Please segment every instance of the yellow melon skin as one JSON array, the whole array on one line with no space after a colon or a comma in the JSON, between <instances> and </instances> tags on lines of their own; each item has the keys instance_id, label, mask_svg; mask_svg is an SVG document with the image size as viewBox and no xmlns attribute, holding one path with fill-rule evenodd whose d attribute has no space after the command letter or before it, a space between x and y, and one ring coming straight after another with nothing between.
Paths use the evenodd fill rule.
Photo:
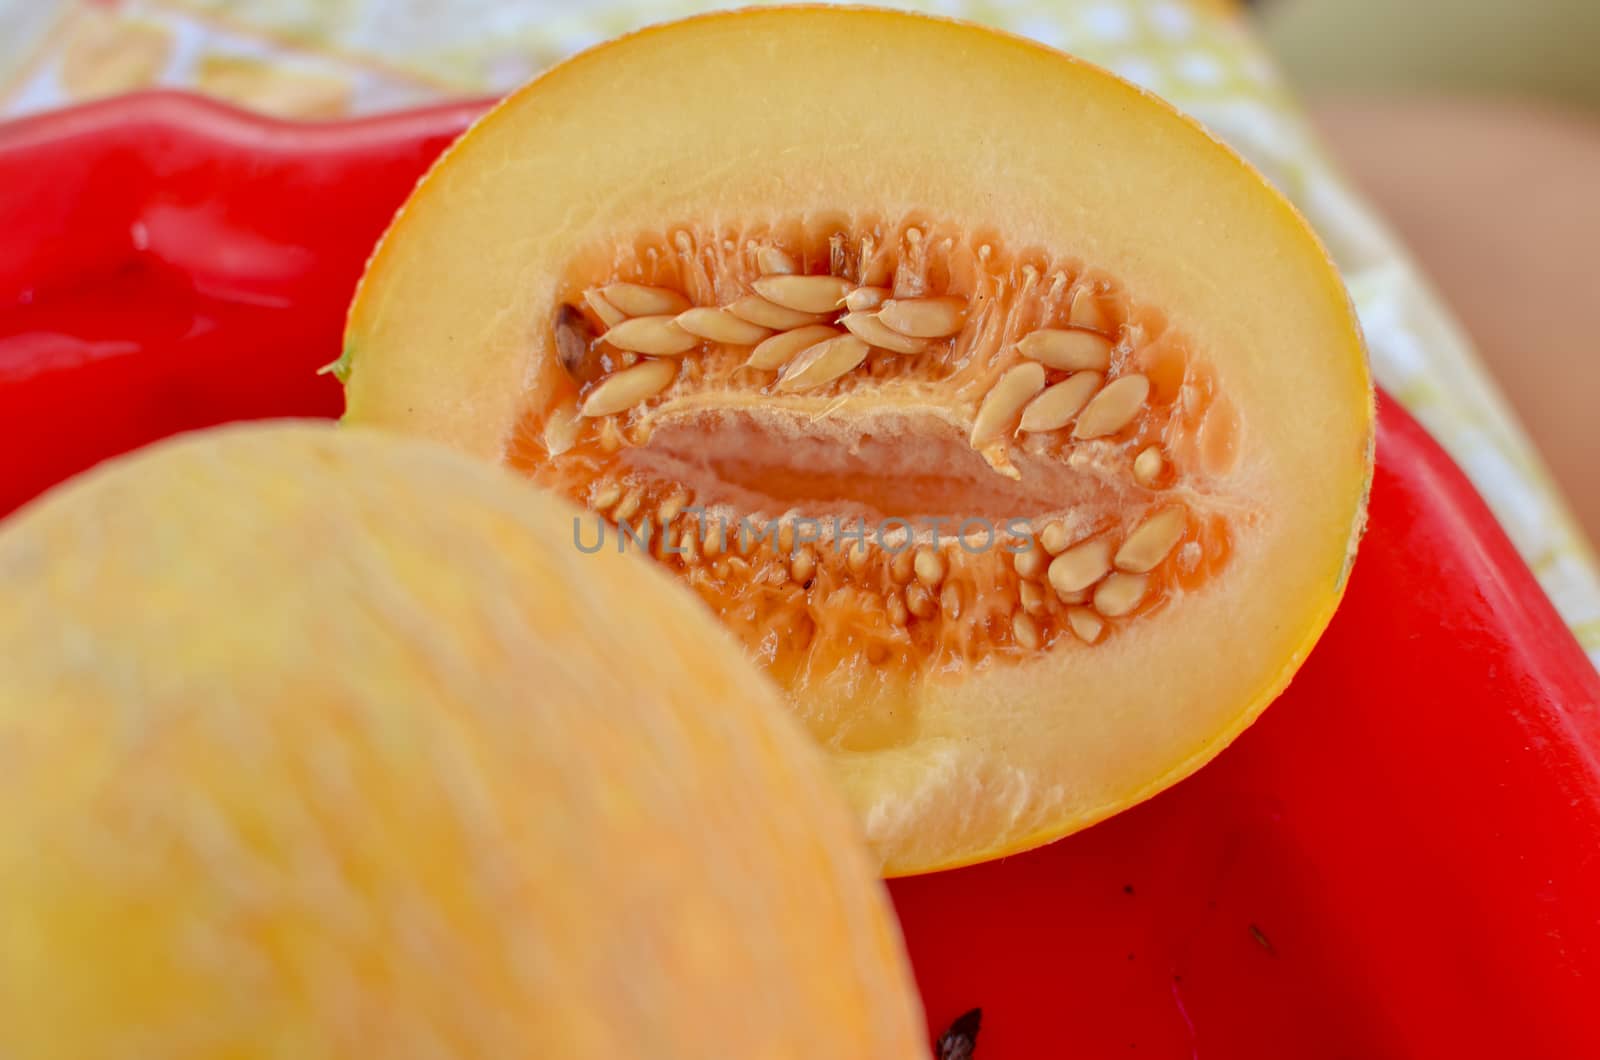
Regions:
<instances>
[{"instance_id":1,"label":"yellow melon skin","mask_svg":"<svg viewBox=\"0 0 1600 1060\"><path fill-rule=\"evenodd\" d=\"M273 425L186 437L101 468L21 512L0 530L0 908L0 1054L12 1060L617 1057L912 1057L925 1055L924 1032L895 925L849 814L772 691L687 593L639 560L572 549L572 511L442 447L323 426Z\"/></svg>"},{"instance_id":2,"label":"yellow melon skin","mask_svg":"<svg viewBox=\"0 0 1600 1060\"><path fill-rule=\"evenodd\" d=\"M1294 209L1239 157L1161 101L1094 67L1028 41L961 23L876 10L799 7L719 14L647 30L571 59L501 103L445 155L402 210L374 256L350 313L346 339L347 421L420 434L493 462L528 450L529 418L569 387L549 323L571 295L573 275L601 284L610 247L625 261L637 234L724 223L753 232L794 220L924 217L957 233L989 233L1008 250L1082 261L1183 335L1237 415L1236 432L1207 487L1233 501L1231 555L1207 583L1115 628L1091 648L1065 635L1036 653L1012 651L918 680L880 744L850 741L851 694L816 685L791 690L791 703L826 747L887 875L977 862L1052 840L1120 811L1197 770L1257 717L1289 681L1326 626L1343 592L1363 523L1372 459L1373 398L1364 345L1347 295L1327 252ZM875 395L864 389L789 393L743 385L737 394L693 395L753 421L775 407L822 426L869 420ZM937 397L908 410L967 434L974 408ZM1017 363L1010 345L996 351L996 366Z\"/></svg>"}]
</instances>

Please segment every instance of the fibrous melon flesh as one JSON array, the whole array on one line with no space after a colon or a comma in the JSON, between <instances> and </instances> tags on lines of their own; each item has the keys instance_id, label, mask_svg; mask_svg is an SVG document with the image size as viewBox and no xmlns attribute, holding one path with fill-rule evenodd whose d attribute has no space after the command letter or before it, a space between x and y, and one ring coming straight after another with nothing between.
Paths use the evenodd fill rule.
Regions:
<instances>
[{"instance_id":1,"label":"fibrous melon flesh","mask_svg":"<svg viewBox=\"0 0 1600 1060\"><path fill-rule=\"evenodd\" d=\"M16 515L0 532L0 742L6 792L0 818L0 1054L10 1058L510 1058L926 1056L926 1038L895 923L858 831L811 744L785 714L777 694L685 590L638 557L582 556L565 547L574 511L444 447L326 426L273 426L186 437L98 471Z\"/></svg>"},{"instance_id":2,"label":"fibrous melon flesh","mask_svg":"<svg viewBox=\"0 0 1600 1060\"><path fill-rule=\"evenodd\" d=\"M1296 671L1340 599L1360 532L1371 465L1373 395L1358 325L1332 263L1301 217L1244 162L1170 107L1098 69L1033 43L959 23L881 11L796 8L721 14L648 30L574 58L507 99L453 147L410 199L375 254L350 315L345 360L349 420L426 435L514 468L590 509L573 547L643 547L701 596L788 691L792 705L832 758L890 874L964 863L1047 841L1130 805L1199 767L1259 714Z\"/></svg>"}]
</instances>

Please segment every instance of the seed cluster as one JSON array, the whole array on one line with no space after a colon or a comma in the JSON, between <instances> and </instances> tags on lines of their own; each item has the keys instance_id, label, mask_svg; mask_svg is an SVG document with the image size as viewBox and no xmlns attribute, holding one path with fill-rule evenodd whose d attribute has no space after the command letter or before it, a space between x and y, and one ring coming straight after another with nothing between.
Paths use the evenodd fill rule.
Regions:
<instances>
[{"instance_id":1,"label":"seed cluster","mask_svg":"<svg viewBox=\"0 0 1600 1060\"><path fill-rule=\"evenodd\" d=\"M1022 263L1004 309L993 287L957 280L953 264L932 280L922 231L909 228L899 271L875 268L870 236L845 254L835 238L826 273L807 270L775 240L746 246L747 274L720 272L677 236L680 258L699 262L701 274L672 285L619 280L580 287L556 312L554 347L578 394L573 404L550 409L541 427L545 453L577 457L577 499L615 524L650 522L650 552L679 571L750 644L774 658L805 652L836 611L877 617L848 634L874 665L889 656L981 658L1006 643L1025 654L1048 648L1064 633L1094 645L1115 625L1156 606L1204 563L1220 563L1227 551L1226 528L1190 510L1191 491L1173 493L1192 457L1193 424L1203 417L1207 392L1192 385L1184 357L1141 357L1142 331L1103 286ZM827 541L795 545L793 524L765 515L753 544L695 512L694 483L655 478L606 459L626 447L648 445L652 409L704 389L757 387L778 399L832 390L836 396L893 378L953 379L955 406L967 408L968 443L998 475L1020 482L1029 460L1087 461L1094 475L1117 471L1115 510L1035 521L1027 549L974 555L946 540L940 548L917 542L899 551ZM976 272L995 267L989 245L974 252ZM948 374L908 376L895 366L921 364ZM920 265L908 279L906 262L920 254ZM1057 308L1017 310L1020 303Z\"/></svg>"},{"instance_id":2,"label":"seed cluster","mask_svg":"<svg viewBox=\"0 0 1600 1060\"><path fill-rule=\"evenodd\" d=\"M584 302L607 329L596 340L625 354L677 359L706 344L751 348L743 367L761 372L778 372L773 388L776 393L798 393L819 389L858 369L874 349L908 356L927 352L931 342L955 336L967 321L967 300L957 297L894 298L889 287L856 284L841 276L800 274L794 258L775 246L756 250L762 273L750 286L750 291L723 306L693 306L675 290L629 283L614 283L584 290ZM643 375L631 364L617 374L631 377L596 403L592 391L581 410L585 417L608 416L658 395L670 384L675 374L661 369ZM572 307L561 307L569 347L573 340ZM622 397L632 398L631 404L616 407Z\"/></svg>"},{"instance_id":3,"label":"seed cluster","mask_svg":"<svg viewBox=\"0 0 1600 1060\"><path fill-rule=\"evenodd\" d=\"M1103 618L1118 618L1132 613L1144 600L1151 585L1150 574L1175 550L1188 528L1188 513L1182 505L1172 505L1149 514L1113 548L1113 539L1104 533L1075 542L1059 523L1046 526L1033 548L1015 557L1015 568L1025 587L1043 580L1067 608L1068 627L1087 643L1096 643L1104 629ZM1047 597L1041 590L1021 593L1024 610L1033 615L1043 614Z\"/></svg>"},{"instance_id":4,"label":"seed cluster","mask_svg":"<svg viewBox=\"0 0 1600 1060\"><path fill-rule=\"evenodd\" d=\"M1106 619L1122 619L1137 611L1158 583L1158 568L1169 561L1194 528L1186 506L1176 503L1152 508L1124 534L1105 530L1077 540L1060 520L1044 524L1021 551L1005 553L1016 576L1014 586L992 599L976 601L973 555L947 539L941 547L909 545L889 551L858 540L852 544L799 538L793 520L753 521L738 527L695 508L693 492L680 484L659 484L609 477L593 481L583 499L588 507L617 525L627 524L632 544L682 572L691 583L715 596L745 592L765 593L770 604L785 604L784 635L804 648L815 624L816 599L846 587L901 629L958 617L975 603L1006 608L1004 626L1017 646L1030 651L1051 642L1058 631L1068 630L1086 643L1095 644L1107 629ZM1184 548L1201 548L1196 539Z\"/></svg>"},{"instance_id":5,"label":"seed cluster","mask_svg":"<svg viewBox=\"0 0 1600 1060\"><path fill-rule=\"evenodd\" d=\"M679 374L672 361L708 346L749 348L743 369L774 374L773 393L792 394L818 390L859 370L874 351L911 356L929 353L931 346L959 334L968 322L969 302L954 295L895 298L890 286L860 283L832 274L801 274L794 258L776 245L754 248L761 275L741 294L724 306L697 306L673 289L620 281L583 290L583 302L607 329L597 337L582 330L573 306L561 306L556 326L558 352L576 380L593 385L579 411L587 419L622 413L665 392ZM1074 290L1065 326L1037 328L1014 343L1022 362L1007 370L981 400L971 431L971 443L1002 475L1018 476L1005 454L1008 436L1053 432L1072 426L1071 437L1081 440L1114 437L1144 412L1151 388L1146 376L1132 371L1106 382L1113 351L1112 323L1086 286ZM600 381L584 378L577 366L592 359L584 351L595 344L619 352L616 371ZM1163 459L1157 448L1134 473L1141 486L1153 485Z\"/></svg>"}]
</instances>

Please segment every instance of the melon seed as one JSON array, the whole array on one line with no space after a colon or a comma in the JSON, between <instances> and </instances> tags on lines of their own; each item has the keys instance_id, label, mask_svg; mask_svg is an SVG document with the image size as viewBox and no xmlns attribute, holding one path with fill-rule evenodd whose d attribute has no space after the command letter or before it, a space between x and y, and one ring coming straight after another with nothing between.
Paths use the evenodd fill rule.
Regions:
<instances>
[{"instance_id":1,"label":"melon seed","mask_svg":"<svg viewBox=\"0 0 1600 1060\"><path fill-rule=\"evenodd\" d=\"M936 298L892 299L884 302L878 312L879 319L890 328L907 336L917 338L944 338L956 334L964 324L967 308L964 300L956 297L934 297Z\"/></svg>"},{"instance_id":2,"label":"melon seed","mask_svg":"<svg viewBox=\"0 0 1600 1060\"><path fill-rule=\"evenodd\" d=\"M572 449L576 444L583 424L583 420L574 402L568 401L553 407L545 423L542 435L542 439L546 449L552 457L559 456Z\"/></svg>"},{"instance_id":3,"label":"melon seed","mask_svg":"<svg viewBox=\"0 0 1600 1060\"><path fill-rule=\"evenodd\" d=\"M686 508L691 498L680 489L663 501L658 511L657 517L663 525L670 523Z\"/></svg>"},{"instance_id":4,"label":"melon seed","mask_svg":"<svg viewBox=\"0 0 1600 1060\"><path fill-rule=\"evenodd\" d=\"M906 606L911 613L918 618L926 620L931 618L938 614L939 608L937 603L927 588L919 583L909 585L905 591Z\"/></svg>"},{"instance_id":5,"label":"melon seed","mask_svg":"<svg viewBox=\"0 0 1600 1060\"><path fill-rule=\"evenodd\" d=\"M810 276L790 275L769 275L755 281L753 287L757 294L780 307L804 313L829 313L839 308L852 285L842 277L821 275Z\"/></svg>"},{"instance_id":6,"label":"melon seed","mask_svg":"<svg viewBox=\"0 0 1600 1060\"><path fill-rule=\"evenodd\" d=\"M890 562L890 574L894 581L900 584L905 584L911 581L914 570L914 559L911 552L908 548L895 553Z\"/></svg>"},{"instance_id":7,"label":"melon seed","mask_svg":"<svg viewBox=\"0 0 1600 1060\"><path fill-rule=\"evenodd\" d=\"M1084 439L1099 438L1117 433L1130 424L1142 408L1151 387L1145 375L1129 374L1118 378L1105 386L1088 404L1079 415L1073 434L1074 438Z\"/></svg>"},{"instance_id":8,"label":"melon seed","mask_svg":"<svg viewBox=\"0 0 1600 1060\"><path fill-rule=\"evenodd\" d=\"M775 334L756 345L745 365L765 370L773 370L781 367L801 351L842 334L838 329L827 325L810 325Z\"/></svg>"},{"instance_id":9,"label":"melon seed","mask_svg":"<svg viewBox=\"0 0 1600 1060\"><path fill-rule=\"evenodd\" d=\"M1149 517L1130 533L1116 553L1114 563L1118 570L1141 574L1150 571L1166 557L1182 538L1186 523L1186 512L1181 506L1172 506Z\"/></svg>"},{"instance_id":10,"label":"melon seed","mask_svg":"<svg viewBox=\"0 0 1600 1060\"><path fill-rule=\"evenodd\" d=\"M813 389L827 384L854 370L866 359L869 349L867 344L853 335L843 335L819 343L802 352L787 367L777 383L777 390L784 393Z\"/></svg>"},{"instance_id":11,"label":"melon seed","mask_svg":"<svg viewBox=\"0 0 1600 1060\"><path fill-rule=\"evenodd\" d=\"M763 275L782 275L793 274L798 270L798 266L792 257L779 248L770 246L762 246L756 252L758 268Z\"/></svg>"},{"instance_id":12,"label":"melon seed","mask_svg":"<svg viewBox=\"0 0 1600 1060\"><path fill-rule=\"evenodd\" d=\"M1093 598L1094 607L1099 613L1108 617L1119 617L1132 611L1144 597L1148 584L1148 577L1144 574L1112 573L1096 589Z\"/></svg>"},{"instance_id":13,"label":"melon seed","mask_svg":"<svg viewBox=\"0 0 1600 1060\"><path fill-rule=\"evenodd\" d=\"M641 492L635 487L628 490L621 501L612 513L613 520L619 523L633 519L641 509L643 500Z\"/></svg>"},{"instance_id":14,"label":"melon seed","mask_svg":"<svg viewBox=\"0 0 1600 1060\"><path fill-rule=\"evenodd\" d=\"M604 341L621 350L656 356L671 356L683 354L699 345L700 340L682 328L671 315L632 317L608 330L603 337Z\"/></svg>"},{"instance_id":15,"label":"melon seed","mask_svg":"<svg viewBox=\"0 0 1600 1060\"><path fill-rule=\"evenodd\" d=\"M845 296L844 307L850 312L858 312L874 310L890 297L891 291L888 287L867 285L854 288Z\"/></svg>"},{"instance_id":16,"label":"melon seed","mask_svg":"<svg viewBox=\"0 0 1600 1060\"><path fill-rule=\"evenodd\" d=\"M794 581L803 585L809 582L816 570L816 560L813 551L807 546L796 553L791 561L789 572Z\"/></svg>"},{"instance_id":17,"label":"melon seed","mask_svg":"<svg viewBox=\"0 0 1600 1060\"><path fill-rule=\"evenodd\" d=\"M947 620L954 621L960 617L963 607L963 595L960 587L955 582L945 584L940 597L940 609Z\"/></svg>"},{"instance_id":18,"label":"melon seed","mask_svg":"<svg viewBox=\"0 0 1600 1060\"><path fill-rule=\"evenodd\" d=\"M589 393L582 407L581 415L591 418L609 416L626 410L664 390L674 380L678 366L670 360L648 360L615 373L598 384Z\"/></svg>"},{"instance_id":19,"label":"melon seed","mask_svg":"<svg viewBox=\"0 0 1600 1060\"><path fill-rule=\"evenodd\" d=\"M675 322L685 331L699 339L730 345L756 345L773 333L768 329L745 321L722 309L707 307L697 307L684 311L675 318Z\"/></svg>"},{"instance_id":20,"label":"melon seed","mask_svg":"<svg viewBox=\"0 0 1600 1060\"><path fill-rule=\"evenodd\" d=\"M604 298L599 289L592 288L585 291L583 295L584 301L606 327L611 328L624 321L628 316Z\"/></svg>"},{"instance_id":21,"label":"melon seed","mask_svg":"<svg viewBox=\"0 0 1600 1060\"><path fill-rule=\"evenodd\" d=\"M776 331L782 331L826 322L826 315L796 311L777 305L758 295L747 295L726 306L728 311L742 320Z\"/></svg>"},{"instance_id":22,"label":"melon seed","mask_svg":"<svg viewBox=\"0 0 1600 1060\"><path fill-rule=\"evenodd\" d=\"M1058 370L1071 371L1089 370L1103 373L1109 367L1112 344L1108 338L1095 332L1073 328L1037 330L1024 337L1018 344L1018 351L1024 356Z\"/></svg>"},{"instance_id":23,"label":"melon seed","mask_svg":"<svg viewBox=\"0 0 1600 1060\"><path fill-rule=\"evenodd\" d=\"M688 299L678 292L670 289L629 283L612 283L600 289L605 300L629 317L674 315L690 307Z\"/></svg>"},{"instance_id":24,"label":"melon seed","mask_svg":"<svg viewBox=\"0 0 1600 1060\"><path fill-rule=\"evenodd\" d=\"M1008 369L985 396L973 424L969 443L976 449L981 449L1004 437L1007 430L1026 404L1045 387L1045 370L1039 363L1027 362Z\"/></svg>"},{"instance_id":25,"label":"melon seed","mask_svg":"<svg viewBox=\"0 0 1600 1060\"><path fill-rule=\"evenodd\" d=\"M937 551L930 548L922 548L916 552L913 567L918 580L931 589L941 583L946 573L946 563L944 557Z\"/></svg>"},{"instance_id":26,"label":"melon seed","mask_svg":"<svg viewBox=\"0 0 1600 1060\"><path fill-rule=\"evenodd\" d=\"M1025 579L1036 579L1044 572L1048 558L1046 552L1036 543L1027 550L1014 555L1014 566L1018 574Z\"/></svg>"},{"instance_id":27,"label":"melon seed","mask_svg":"<svg viewBox=\"0 0 1600 1060\"><path fill-rule=\"evenodd\" d=\"M1041 642L1040 633L1037 623L1027 612L1018 610L1012 617L1012 629L1013 635L1018 645L1027 650L1037 650Z\"/></svg>"},{"instance_id":28,"label":"melon seed","mask_svg":"<svg viewBox=\"0 0 1600 1060\"><path fill-rule=\"evenodd\" d=\"M1074 290L1070 303L1069 322L1073 327L1105 332L1110 330L1109 322L1094 293L1089 287L1081 286Z\"/></svg>"},{"instance_id":29,"label":"melon seed","mask_svg":"<svg viewBox=\"0 0 1600 1060\"><path fill-rule=\"evenodd\" d=\"M591 382L600 369L596 358L591 357L594 334L582 313L571 305L563 304L557 309L553 330L558 361L569 377L581 384Z\"/></svg>"},{"instance_id":30,"label":"melon seed","mask_svg":"<svg viewBox=\"0 0 1600 1060\"><path fill-rule=\"evenodd\" d=\"M1140 451L1133 464L1133 474L1136 482L1147 488L1153 487L1159 478L1164 466L1164 459L1159 446L1151 445Z\"/></svg>"},{"instance_id":31,"label":"melon seed","mask_svg":"<svg viewBox=\"0 0 1600 1060\"><path fill-rule=\"evenodd\" d=\"M1095 644L1104 630L1104 622L1093 610L1081 607L1071 607L1067 613L1067 622L1073 633L1087 644Z\"/></svg>"},{"instance_id":32,"label":"melon seed","mask_svg":"<svg viewBox=\"0 0 1600 1060\"><path fill-rule=\"evenodd\" d=\"M889 328L873 312L848 312L839 322L852 333L876 347L903 354L914 354L923 352L928 347L928 340L907 337Z\"/></svg>"},{"instance_id":33,"label":"melon seed","mask_svg":"<svg viewBox=\"0 0 1600 1060\"><path fill-rule=\"evenodd\" d=\"M1100 387L1102 376L1096 371L1080 371L1061 382L1050 386L1031 402L1023 412L1019 427L1022 432L1038 432L1055 430L1063 427L1082 410Z\"/></svg>"},{"instance_id":34,"label":"melon seed","mask_svg":"<svg viewBox=\"0 0 1600 1060\"><path fill-rule=\"evenodd\" d=\"M1104 576L1111 568L1111 551L1109 542L1103 538L1096 538L1081 543L1063 552L1052 560L1048 569L1049 580L1058 593L1072 593L1086 588Z\"/></svg>"},{"instance_id":35,"label":"melon seed","mask_svg":"<svg viewBox=\"0 0 1600 1060\"><path fill-rule=\"evenodd\" d=\"M1057 520L1046 525L1039 534L1039 542L1049 554L1053 556L1064 552L1071 543L1071 539L1065 524L1061 521Z\"/></svg>"}]
</instances>

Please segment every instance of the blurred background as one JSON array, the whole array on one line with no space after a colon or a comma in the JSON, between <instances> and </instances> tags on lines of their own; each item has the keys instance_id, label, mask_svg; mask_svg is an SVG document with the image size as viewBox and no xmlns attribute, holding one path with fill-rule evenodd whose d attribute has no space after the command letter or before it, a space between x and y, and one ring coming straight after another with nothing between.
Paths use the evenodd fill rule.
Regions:
<instances>
[{"instance_id":1,"label":"blurred background","mask_svg":"<svg viewBox=\"0 0 1600 1060\"><path fill-rule=\"evenodd\" d=\"M1311 218L1342 268L1367 330L1378 380L1425 423L1474 481L1583 643L1600 663L1600 584L1586 540L1600 540L1600 101L1600 0L991 0L888 0L891 4L986 21L1082 55L1152 89L1197 116L1261 168ZM335 119L449 99L500 94L574 51L645 23L727 4L680 0L0 0L0 119L157 85L198 91L266 113L300 119Z\"/></svg>"},{"instance_id":2,"label":"blurred background","mask_svg":"<svg viewBox=\"0 0 1600 1060\"><path fill-rule=\"evenodd\" d=\"M1341 166L1402 238L1474 340L1480 354L1559 480L1591 542L1600 541L1600 0L1266 0L1253 11L1266 41Z\"/></svg>"}]
</instances>

